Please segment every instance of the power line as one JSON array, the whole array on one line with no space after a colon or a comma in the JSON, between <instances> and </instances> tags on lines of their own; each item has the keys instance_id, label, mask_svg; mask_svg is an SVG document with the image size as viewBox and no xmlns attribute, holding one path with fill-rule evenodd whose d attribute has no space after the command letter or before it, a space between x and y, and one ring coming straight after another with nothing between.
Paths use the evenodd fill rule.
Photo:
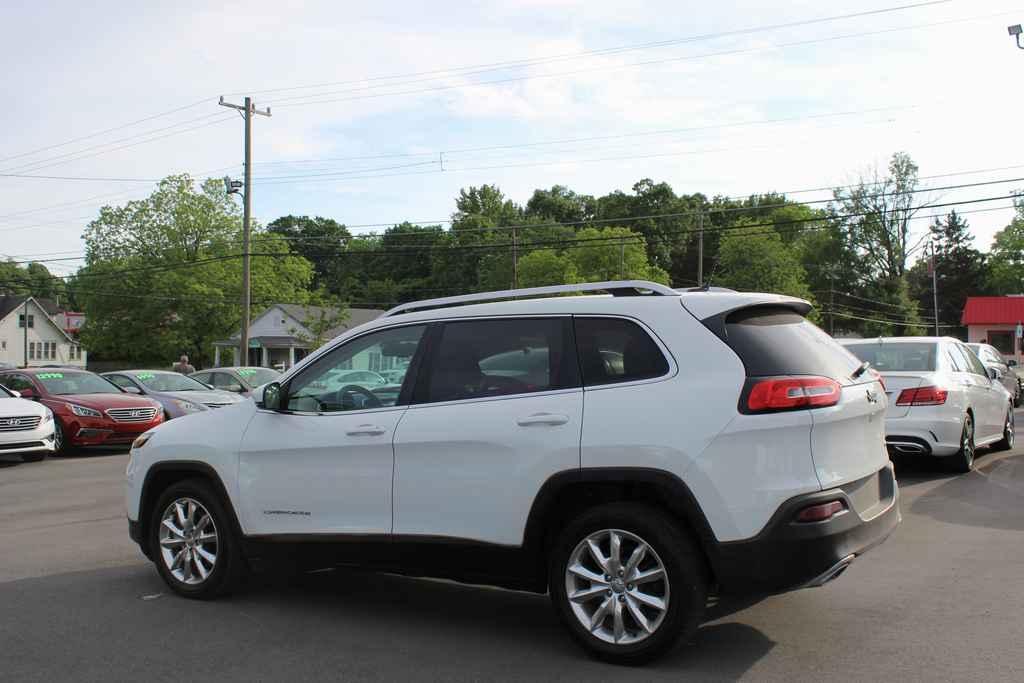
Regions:
<instances>
[{"instance_id":1,"label":"power line","mask_svg":"<svg viewBox=\"0 0 1024 683\"><path fill-rule=\"evenodd\" d=\"M770 31L894 12L945 3L952 0L941 2L925 2L792 22L689 36L681 38L582 51L549 56L488 63L386 76L369 77L360 79L251 91L254 95L348 85L378 81L404 79L428 76L458 75L463 76L492 71L529 66L546 63L641 50Z\"/></svg>"},{"instance_id":2,"label":"power line","mask_svg":"<svg viewBox=\"0 0 1024 683\"><path fill-rule=\"evenodd\" d=\"M744 212L768 210L793 206L809 206L813 204L832 203L834 199L797 202L787 201L779 203L734 207L716 207L685 211L631 216L600 218L592 218L570 221L539 223L523 223L511 225L452 229L453 233L491 232L506 231L516 229L529 229L567 227L578 225L588 226L626 221L653 220ZM877 194L872 197L915 194L1024 181L1024 177L976 183L965 183L932 188L919 188L911 190ZM380 223L346 226L346 228L395 226L405 223L421 225L427 222L400 221L389 223ZM335 238L323 237L299 237L286 239L296 242L301 241L334 241ZM360 233L358 237L376 237L380 236L403 237L405 235L389 235L385 233ZM445 219L431 223L438 224L452 223L455 219ZM808 220L826 220L830 216L824 215ZM718 199L729 200L736 200L740 197L726 197ZM795 194L798 192L785 192L778 195ZM411 234L407 237L419 237L419 234ZM747 199L756 195L747 195L742 199Z\"/></svg>"},{"instance_id":3,"label":"power line","mask_svg":"<svg viewBox=\"0 0 1024 683\"><path fill-rule=\"evenodd\" d=\"M534 80L558 78L601 71L617 70L718 57L752 53L775 49L781 49L842 40L962 23L1004 15L1010 12L967 17L955 19L886 29L835 35L827 37L761 46L733 49L707 53L636 62L618 65L593 67L560 72L519 76L457 84L447 84L415 89L357 95L334 98L333 95L364 90L369 88L355 88L283 98L270 101L277 108L333 103L356 100L426 93ZM416 80L406 84L415 84ZM311 99L325 97L329 99Z\"/></svg>"},{"instance_id":4,"label":"power line","mask_svg":"<svg viewBox=\"0 0 1024 683\"><path fill-rule=\"evenodd\" d=\"M921 321L893 320L872 318L858 316L830 309L822 308L821 313L829 315L833 315L845 318L891 325L907 327L907 326L930 327L932 323ZM948 328L960 327L955 325L939 324L939 327Z\"/></svg>"},{"instance_id":5,"label":"power line","mask_svg":"<svg viewBox=\"0 0 1024 683\"><path fill-rule=\"evenodd\" d=\"M161 179L147 178L122 178L100 177L59 176L45 175L35 175L8 173L0 173L0 177L26 179L64 180L69 181L91 181L114 182L146 182L148 183L157 182Z\"/></svg>"},{"instance_id":6,"label":"power line","mask_svg":"<svg viewBox=\"0 0 1024 683\"><path fill-rule=\"evenodd\" d=\"M154 134L173 130L182 126L202 121L207 121L220 115L220 112L213 114L207 114L170 125L105 142L44 159L28 162L11 167L3 169L3 173L19 172L47 167L48 162L67 159L69 157L76 157L84 153L105 148L114 145L134 140Z\"/></svg>"},{"instance_id":7,"label":"power line","mask_svg":"<svg viewBox=\"0 0 1024 683\"><path fill-rule=\"evenodd\" d=\"M392 255L401 253L487 251L513 247L513 242L503 243L483 243L468 245L422 245L418 247L399 247L388 249L345 251L335 252L336 256ZM585 246L617 245L623 242L623 236L599 236L601 237L540 241L516 244L517 248L578 248ZM158 265L109 271L105 273L78 273L72 276L54 276L60 279L71 277L110 278L132 273L173 270L177 269L175 264ZM776 229L778 225L820 222L821 219L797 219L769 223L738 226L713 226L704 228L706 232L721 232L771 226ZM232 254L180 263L181 267L189 268L209 263L241 258L242 254ZM1002 196L931 205L934 208L1005 199L1014 195ZM295 256L293 252L251 252L251 256L273 257L277 258ZM835 216L832 220L842 220L869 215L865 212ZM656 240L646 240L640 235L628 244L642 244ZM695 230L682 230L670 234L681 235L693 233ZM816 229L823 229L830 226L823 226Z\"/></svg>"},{"instance_id":8,"label":"power line","mask_svg":"<svg viewBox=\"0 0 1024 683\"><path fill-rule=\"evenodd\" d=\"M1 158L0 163L46 151L90 139L166 116L206 103L209 99L205 98L183 106L110 128L73 139Z\"/></svg>"}]
</instances>

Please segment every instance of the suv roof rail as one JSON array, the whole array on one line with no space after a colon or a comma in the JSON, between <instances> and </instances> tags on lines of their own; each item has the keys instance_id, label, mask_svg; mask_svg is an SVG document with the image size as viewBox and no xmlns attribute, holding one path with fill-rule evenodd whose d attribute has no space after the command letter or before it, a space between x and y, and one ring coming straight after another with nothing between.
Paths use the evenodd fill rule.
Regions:
<instances>
[{"instance_id":1,"label":"suv roof rail","mask_svg":"<svg viewBox=\"0 0 1024 683\"><path fill-rule=\"evenodd\" d=\"M640 280L625 280L561 285L505 290L423 300L399 305L387 311L382 317L426 309L456 306L473 303L491 302L507 299L542 296L576 292L606 292L616 296L637 296L647 292L659 296L679 296L678 292L662 284Z\"/></svg>"}]
</instances>

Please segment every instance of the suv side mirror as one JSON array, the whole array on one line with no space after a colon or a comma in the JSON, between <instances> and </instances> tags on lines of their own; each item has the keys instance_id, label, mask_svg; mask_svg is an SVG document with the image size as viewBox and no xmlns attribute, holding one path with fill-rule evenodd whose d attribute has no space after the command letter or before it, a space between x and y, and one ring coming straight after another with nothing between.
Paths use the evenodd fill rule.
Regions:
<instances>
[{"instance_id":1,"label":"suv side mirror","mask_svg":"<svg viewBox=\"0 0 1024 683\"><path fill-rule=\"evenodd\" d=\"M1002 373L998 370L1000 369L990 366L987 369L988 375L991 380L997 381L1002 379Z\"/></svg>"},{"instance_id":2,"label":"suv side mirror","mask_svg":"<svg viewBox=\"0 0 1024 683\"><path fill-rule=\"evenodd\" d=\"M22 396L21 392L14 390L9 390L12 396L16 398L18 398L22 397Z\"/></svg>"},{"instance_id":3,"label":"suv side mirror","mask_svg":"<svg viewBox=\"0 0 1024 683\"><path fill-rule=\"evenodd\" d=\"M138 387L132 386L125 386L121 388L127 393L141 395L142 391Z\"/></svg>"},{"instance_id":4,"label":"suv side mirror","mask_svg":"<svg viewBox=\"0 0 1024 683\"><path fill-rule=\"evenodd\" d=\"M256 390L260 395L256 396L256 400L257 406L266 410L277 411L281 410L282 396L282 389L281 384L276 381Z\"/></svg>"},{"instance_id":5,"label":"suv side mirror","mask_svg":"<svg viewBox=\"0 0 1024 683\"><path fill-rule=\"evenodd\" d=\"M39 400L33 388L25 388L17 392L21 398L32 400Z\"/></svg>"},{"instance_id":6,"label":"suv side mirror","mask_svg":"<svg viewBox=\"0 0 1024 683\"><path fill-rule=\"evenodd\" d=\"M1008 367L1017 367L1018 365L1017 361L1014 359L1008 359L1007 362Z\"/></svg>"}]
</instances>

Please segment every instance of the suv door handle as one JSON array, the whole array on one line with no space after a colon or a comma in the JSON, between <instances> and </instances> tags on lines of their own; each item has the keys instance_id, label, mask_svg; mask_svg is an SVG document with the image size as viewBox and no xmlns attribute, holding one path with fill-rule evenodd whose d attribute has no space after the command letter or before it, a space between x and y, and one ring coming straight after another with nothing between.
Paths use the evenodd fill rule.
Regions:
<instances>
[{"instance_id":1,"label":"suv door handle","mask_svg":"<svg viewBox=\"0 0 1024 683\"><path fill-rule=\"evenodd\" d=\"M553 426L566 424L569 420L569 417L565 415L545 413L539 413L517 419L517 425L522 426L544 425Z\"/></svg>"},{"instance_id":2,"label":"suv door handle","mask_svg":"<svg viewBox=\"0 0 1024 683\"><path fill-rule=\"evenodd\" d=\"M384 434L386 430L375 425L369 424L364 424L356 427L356 428L346 431L346 435L351 436L378 436Z\"/></svg>"}]
</instances>

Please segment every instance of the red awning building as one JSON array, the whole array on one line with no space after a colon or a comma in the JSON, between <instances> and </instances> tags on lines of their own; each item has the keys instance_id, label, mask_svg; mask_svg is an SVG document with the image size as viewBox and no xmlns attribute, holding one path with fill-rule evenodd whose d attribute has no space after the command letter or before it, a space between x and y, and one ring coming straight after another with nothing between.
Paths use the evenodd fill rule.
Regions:
<instances>
[{"instance_id":1,"label":"red awning building","mask_svg":"<svg viewBox=\"0 0 1024 683\"><path fill-rule=\"evenodd\" d=\"M968 297L962 316L961 324L968 328L968 342L984 342L992 345L1008 358L1014 358L1020 363L1022 359L1021 340L1018 334L1018 325L1024 325L1024 295L1017 296L1000 296Z\"/></svg>"}]
</instances>

